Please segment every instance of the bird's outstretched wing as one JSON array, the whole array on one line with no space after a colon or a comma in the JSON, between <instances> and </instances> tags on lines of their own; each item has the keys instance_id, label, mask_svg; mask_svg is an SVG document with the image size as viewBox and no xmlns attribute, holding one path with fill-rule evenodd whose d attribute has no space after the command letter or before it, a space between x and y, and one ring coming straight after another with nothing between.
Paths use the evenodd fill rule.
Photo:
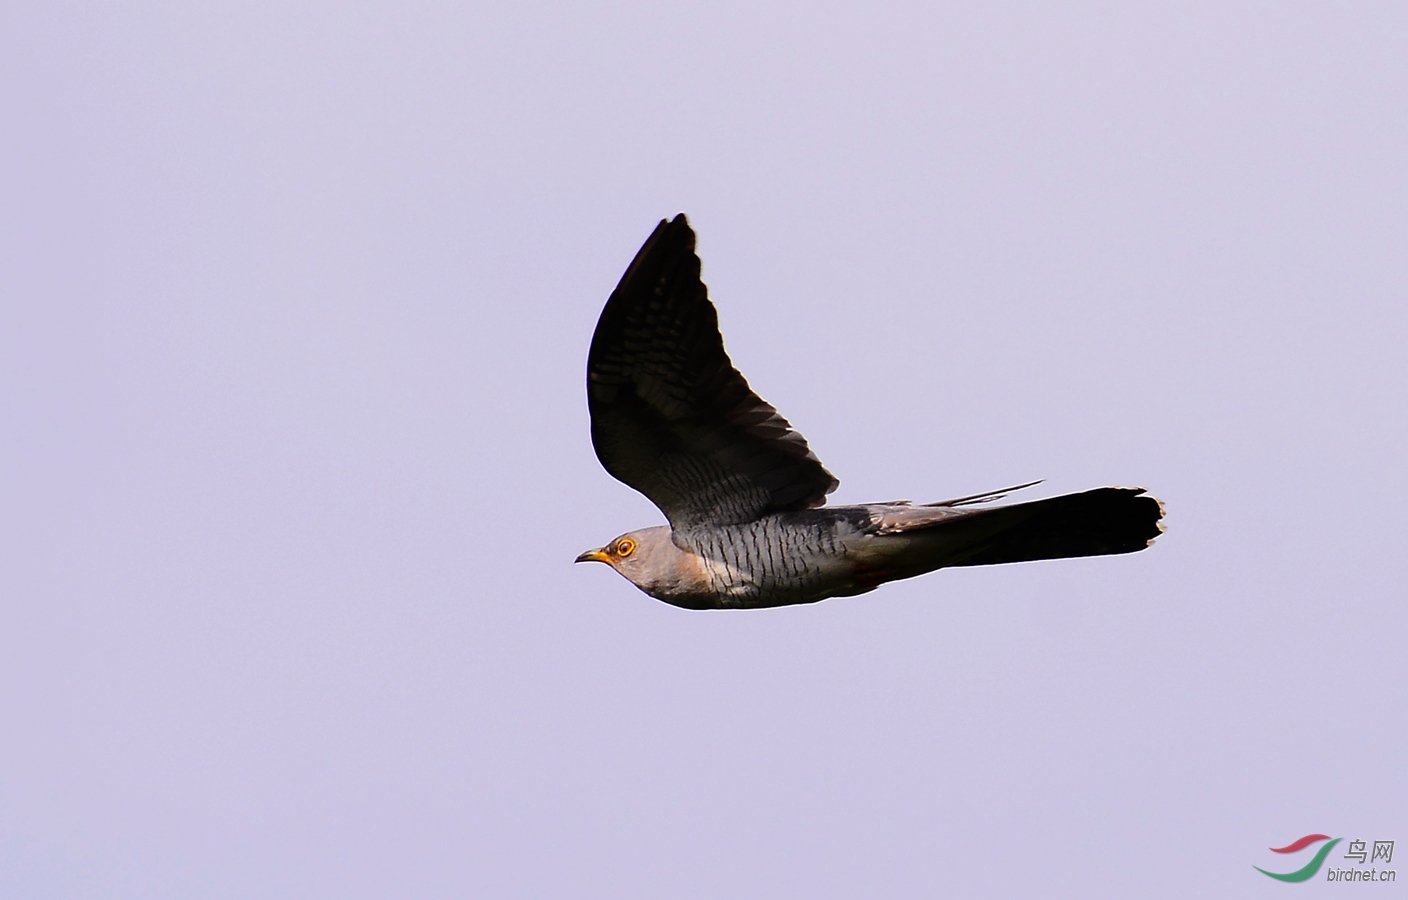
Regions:
<instances>
[{"instance_id":1,"label":"bird's outstretched wing","mask_svg":"<svg viewBox=\"0 0 1408 900\"><path fill-rule=\"evenodd\" d=\"M700 524L732 524L750 521L770 512L818 507L839 484L777 410L754 393L725 353L715 311L700 276L701 264L695 252L695 236L683 213L659 225L642 247L607 302L596 327L588 358L588 398L594 448L608 473L647 496L678 529Z\"/></svg>"}]
</instances>

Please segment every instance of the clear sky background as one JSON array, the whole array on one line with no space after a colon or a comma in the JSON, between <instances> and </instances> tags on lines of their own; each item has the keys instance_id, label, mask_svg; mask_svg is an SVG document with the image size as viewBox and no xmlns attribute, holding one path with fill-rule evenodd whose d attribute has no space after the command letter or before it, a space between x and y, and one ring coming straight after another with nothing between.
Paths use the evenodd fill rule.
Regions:
<instances>
[{"instance_id":1,"label":"clear sky background","mask_svg":"<svg viewBox=\"0 0 1408 900\"><path fill-rule=\"evenodd\" d=\"M947 4L394 3L379 4L8 4L0 15L0 889L3 897L1276 897L1294 889L1255 872L1299 863L1266 851L1308 833L1398 841L1408 879L1408 650L1405 446L1408 436L1408 13L1402 3ZM583 381L588 340L605 297L658 219L688 212L733 360L843 481L833 500L941 499L1044 477L1032 497L1109 484L1142 484L1168 503L1168 531L1148 553L937 573L859 597L769 611L690 613L651 600L603 566L572 566L575 554L662 517L599 467L590 447Z\"/></svg>"}]
</instances>

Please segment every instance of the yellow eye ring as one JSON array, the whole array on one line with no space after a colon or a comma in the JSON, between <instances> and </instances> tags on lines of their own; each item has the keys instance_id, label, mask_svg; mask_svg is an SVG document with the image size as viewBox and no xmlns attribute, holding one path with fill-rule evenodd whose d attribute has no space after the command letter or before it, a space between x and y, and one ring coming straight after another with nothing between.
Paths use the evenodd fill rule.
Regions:
<instances>
[{"instance_id":1,"label":"yellow eye ring","mask_svg":"<svg viewBox=\"0 0 1408 900\"><path fill-rule=\"evenodd\" d=\"M629 556L635 550L635 541L628 539L623 539L617 543L616 553L618 557L624 558Z\"/></svg>"}]
</instances>

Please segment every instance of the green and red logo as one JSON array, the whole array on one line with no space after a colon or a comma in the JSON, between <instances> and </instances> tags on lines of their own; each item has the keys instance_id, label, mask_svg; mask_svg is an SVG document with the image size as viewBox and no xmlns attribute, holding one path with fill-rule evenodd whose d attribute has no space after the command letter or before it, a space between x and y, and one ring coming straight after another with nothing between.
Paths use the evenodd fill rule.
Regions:
<instances>
[{"instance_id":1,"label":"green and red logo","mask_svg":"<svg viewBox=\"0 0 1408 900\"><path fill-rule=\"evenodd\" d=\"M1301 868L1289 873L1276 873L1254 866L1258 871L1272 878L1287 882L1302 882L1311 878L1319 871L1332 848L1342 840L1342 838L1331 838L1324 834L1308 834L1283 847L1270 849L1275 853L1288 854L1297 852L1312 844L1322 841L1329 841L1318 849L1312 859Z\"/></svg>"},{"instance_id":2,"label":"green and red logo","mask_svg":"<svg viewBox=\"0 0 1408 900\"><path fill-rule=\"evenodd\" d=\"M1396 841L1374 839L1371 848L1369 840L1356 838L1349 841L1343 859L1356 861L1360 866L1332 867L1326 870L1325 880L1329 882L1393 882L1397 880L1397 870L1378 867L1377 863L1391 864ZM1344 838L1331 838L1325 834L1308 834L1283 847L1269 849L1278 854L1296 853L1312 845L1324 842L1305 865L1295 871L1283 873L1274 872L1254 866L1258 871L1271 878L1286 882L1304 882L1315 876L1321 869L1330 852Z\"/></svg>"}]
</instances>

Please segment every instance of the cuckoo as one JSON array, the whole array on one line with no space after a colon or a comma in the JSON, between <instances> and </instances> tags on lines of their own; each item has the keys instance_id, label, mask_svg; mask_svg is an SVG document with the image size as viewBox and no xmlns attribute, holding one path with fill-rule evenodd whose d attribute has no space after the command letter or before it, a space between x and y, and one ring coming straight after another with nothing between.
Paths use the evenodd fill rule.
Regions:
<instances>
[{"instance_id":1,"label":"cuckoo","mask_svg":"<svg viewBox=\"0 0 1408 900\"><path fill-rule=\"evenodd\" d=\"M592 443L606 472L645 495L661 510L669 524L629 532L576 560L604 562L651 597L688 609L758 608L807 603L868 592L883 583L944 568L1135 552L1146 548L1162 530L1163 505L1140 488L1106 487L1022 503L991 505L1008 493L1038 482L919 506L908 501L825 507L826 497L839 486L802 437L776 409L754 393L725 352L715 310L704 285L692 230L683 214L659 223L633 260L603 308L588 351L587 384Z\"/></svg>"}]
</instances>

